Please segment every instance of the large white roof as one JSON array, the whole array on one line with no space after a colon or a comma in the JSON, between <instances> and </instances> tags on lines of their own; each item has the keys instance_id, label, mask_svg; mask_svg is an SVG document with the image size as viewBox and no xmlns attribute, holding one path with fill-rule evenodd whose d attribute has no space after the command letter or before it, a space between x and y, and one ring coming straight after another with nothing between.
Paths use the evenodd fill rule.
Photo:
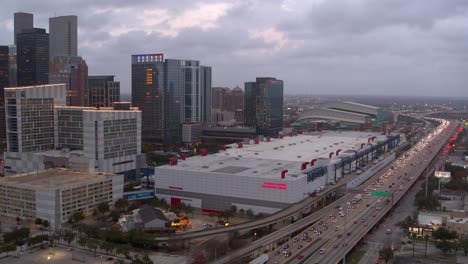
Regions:
<instances>
[{"instance_id":1,"label":"large white roof","mask_svg":"<svg viewBox=\"0 0 468 264\"><path fill-rule=\"evenodd\" d=\"M225 173L237 176L253 176L265 178L280 178L281 170L289 170L285 178L293 180L304 176L305 175L301 170L301 164L306 161L309 162L313 159L318 159L314 167L326 165L340 160L334 153L332 160L328 159L330 151L336 153L337 149L341 149L339 157L347 155L354 150L359 151L362 143L366 144L365 148L370 147L367 143L369 138L375 136L375 142L384 140L388 137L377 133L363 132L354 132L328 131L326 132L316 132L309 134L304 134L290 137L286 135L283 139L275 138L271 138L271 142L261 141L256 145L252 139L250 144L243 144L243 148L238 148L237 144L228 145L227 151L221 151L218 153L205 156L197 156L189 158L186 160L178 160L178 166L166 165L155 169L161 168L175 170L194 171L210 173Z\"/></svg>"}]
</instances>

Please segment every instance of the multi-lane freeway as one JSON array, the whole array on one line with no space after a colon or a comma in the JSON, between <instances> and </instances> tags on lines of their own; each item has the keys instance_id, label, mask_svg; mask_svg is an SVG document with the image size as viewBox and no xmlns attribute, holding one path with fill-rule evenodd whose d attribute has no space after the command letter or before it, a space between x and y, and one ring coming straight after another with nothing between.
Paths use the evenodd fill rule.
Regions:
<instances>
[{"instance_id":1,"label":"multi-lane freeway","mask_svg":"<svg viewBox=\"0 0 468 264\"><path fill-rule=\"evenodd\" d=\"M404 155L393 162L392 167L384 173L374 177L359 188L362 192L362 199L356 199L356 195L347 195L338 201L341 204L330 206L316 215L315 223L270 254L268 263L337 263L351 250L358 241L364 237L367 233L392 207L406 192L426 169L429 164L443 147L451 135L456 131L457 123L441 120L441 125L435 129ZM372 191L375 194L388 194L388 196L371 196Z\"/></svg>"}]
</instances>

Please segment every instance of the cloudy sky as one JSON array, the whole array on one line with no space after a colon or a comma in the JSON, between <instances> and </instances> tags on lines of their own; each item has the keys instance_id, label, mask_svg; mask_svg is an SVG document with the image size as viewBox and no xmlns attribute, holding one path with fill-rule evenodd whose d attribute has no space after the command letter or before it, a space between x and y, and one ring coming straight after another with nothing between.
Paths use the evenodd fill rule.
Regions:
<instances>
[{"instance_id":1,"label":"cloudy sky","mask_svg":"<svg viewBox=\"0 0 468 264\"><path fill-rule=\"evenodd\" d=\"M468 85L468 0L268 0L201 1L193 0L160 1L152 0L3 0L0 12L0 44L13 44L13 13L19 11L34 13L35 27L48 28L48 18L55 15L77 15L79 22L79 54L85 58L89 67L90 75L113 74L121 82L122 92L131 92L130 55L144 53L164 53L166 58L183 59L195 59L213 67L213 85L232 87L253 79L257 76L271 76L285 80L285 92L293 94L365 94L386 95L390 94L444 96L467 96Z\"/></svg>"}]
</instances>

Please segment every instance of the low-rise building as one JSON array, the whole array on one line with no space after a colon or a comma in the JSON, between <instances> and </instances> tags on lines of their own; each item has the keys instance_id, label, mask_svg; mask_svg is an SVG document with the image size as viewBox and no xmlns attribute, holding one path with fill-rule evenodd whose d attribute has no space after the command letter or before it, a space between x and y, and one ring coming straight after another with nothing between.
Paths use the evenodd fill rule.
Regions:
<instances>
[{"instance_id":1,"label":"low-rise building","mask_svg":"<svg viewBox=\"0 0 468 264\"><path fill-rule=\"evenodd\" d=\"M170 225L179 219L175 218L177 219L170 218L173 213L167 213L158 208L150 206L143 206L142 208L133 210L131 214L127 215L123 215L118 221L123 231L128 231L136 229L159 230L172 230L175 228Z\"/></svg>"},{"instance_id":2,"label":"low-rise building","mask_svg":"<svg viewBox=\"0 0 468 264\"><path fill-rule=\"evenodd\" d=\"M107 173L99 173L83 172L65 169L51 169L30 173L20 174L8 177L0 178L0 216L12 219L12 220L18 217L23 220L32 221L38 218L49 220L51 228L57 230L61 228L61 224L68 221L73 213L80 211L88 214L94 210L99 203L105 202L112 204L120 198L122 198L123 188L123 175Z\"/></svg>"}]
</instances>

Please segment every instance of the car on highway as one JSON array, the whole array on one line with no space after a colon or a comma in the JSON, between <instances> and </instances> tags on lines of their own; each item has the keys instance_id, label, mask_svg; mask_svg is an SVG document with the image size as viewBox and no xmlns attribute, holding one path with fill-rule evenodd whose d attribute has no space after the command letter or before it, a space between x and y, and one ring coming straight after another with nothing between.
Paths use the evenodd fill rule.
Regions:
<instances>
[{"instance_id":1,"label":"car on highway","mask_svg":"<svg viewBox=\"0 0 468 264\"><path fill-rule=\"evenodd\" d=\"M304 245L298 245L297 249L301 249L303 246Z\"/></svg>"},{"instance_id":2,"label":"car on highway","mask_svg":"<svg viewBox=\"0 0 468 264\"><path fill-rule=\"evenodd\" d=\"M391 229L387 229L386 232L386 234L390 234L391 233Z\"/></svg>"},{"instance_id":3,"label":"car on highway","mask_svg":"<svg viewBox=\"0 0 468 264\"><path fill-rule=\"evenodd\" d=\"M293 254L291 253L293 252L289 251L283 255L285 256L283 257L289 257Z\"/></svg>"},{"instance_id":4,"label":"car on highway","mask_svg":"<svg viewBox=\"0 0 468 264\"><path fill-rule=\"evenodd\" d=\"M299 259L299 260L304 258L304 256L303 255L299 255L298 254L297 259Z\"/></svg>"},{"instance_id":5,"label":"car on highway","mask_svg":"<svg viewBox=\"0 0 468 264\"><path fill-rule=\"evenodd\" d=\"M342 236L342 234L338 234L337 237L337 238L341 238Z\"/></svg>"},{"instance_id":6,"label":"car on highway","mask_svg":"<svg viewBox=\"0 0 468 264\"><path fill-rule=\"evenodd\" d=\"M283 247L284 251L285 250L289 249L289 244L285 244Z\"/></svg>"},{"instance_id":7,"label":"car on highway","mask_svg":"<svg viewBox=\"0 0 468 264\"><path fill-rule=\"evenodd\" d=\"M319 253L322 254L324 254L325 253L325 249L323 248L321 249L320 249Z\"/></svg>"}]
</instances>

